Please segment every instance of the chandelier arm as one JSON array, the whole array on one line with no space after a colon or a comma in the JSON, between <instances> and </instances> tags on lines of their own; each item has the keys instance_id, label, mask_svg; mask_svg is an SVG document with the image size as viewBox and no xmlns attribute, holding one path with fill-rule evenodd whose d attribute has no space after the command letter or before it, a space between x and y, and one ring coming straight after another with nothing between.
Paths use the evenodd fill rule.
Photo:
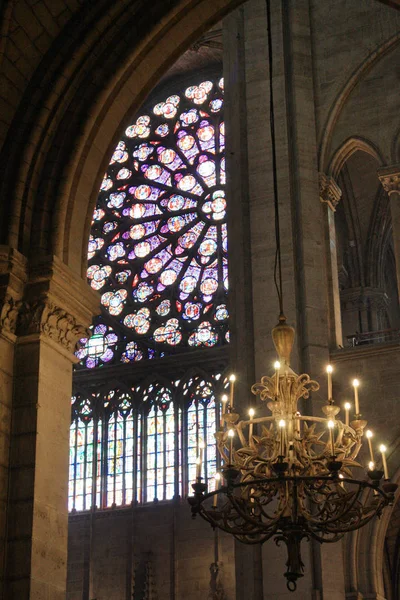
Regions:
<instances>
[{"instance_id":1,"label":"chandelier arm","mask_svg":"<svg viewBox=\"0 0 400 600\"><path fill-rule=\"evenodd\" d=\"M367 517L358 521L353 525L346 526L346 528L332 530L334 529L327 528L327 533L339 533L344 535L345 533L357 530L369 523L382 509L384 505L380 503L377 510L374 511Z\"/></svg>"},{"instance_id":2,"label":"chandelier arm","mask_svg":"<svg viewBox=\"0 0 400 600\"><path fill-rule=\"evenodd\" d=\"M352 483L359 486L357 491L353 493L353 498L349 506L345 506L342 512L329 519L324 520L325 525L338 520L343 514L347 513L352 510L356 503L359 502L359 498L364 489L367 485L361 485L365 482L358 482L353 480ZM307 513L304 509L302 513L309 523L322 523L311 516L311 513ZM314 501L312 501L312 494L305 490L308 498L310 498L313 503L313 506L317 507L317 503Z\"/></svg>"},{"instance_id":3,"label":"chandelier arm","mask_svg":"<svg viewBox=\"0 0 400 600\"><path fill-rule=\"evenodd\" d=\"M241 509L239 504L235 499L234 495L229 496L231 497L228 496L231 503L237 511L240 516L246 521L252 523L256 526L259 526L259 521L255 520L257 519L252 518L248 515ZM281 514L280 514L274 518L269 517L261 508L258 502L258 505L265 515L268 520L271 521L271 525L277 522L281 516Z\"/></svg>"}]
</instances>

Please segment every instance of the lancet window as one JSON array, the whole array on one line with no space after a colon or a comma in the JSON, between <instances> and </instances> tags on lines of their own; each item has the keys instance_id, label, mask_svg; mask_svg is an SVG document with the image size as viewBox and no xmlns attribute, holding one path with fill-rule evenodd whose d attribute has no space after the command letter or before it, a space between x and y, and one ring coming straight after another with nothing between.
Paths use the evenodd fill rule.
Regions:
<instances>
[{"instance_id":1,"label":"lancet window","mask_svg":"<svg viewBox=\"0 0 400 600\"><path fill-rule=\"evenodd\" d=\"M73 397L70 454L69 510L88 510L95 505L99 508L165 500L187 495L195 478L200 442L204 442L202 473L206 481L212 482L219 465L216 449L214 434L220 418L219 403L215 400L228 388L228 379L219 373L214 375L194 374L183 381L155 381L149 384L143 383L130 390L114 389L104 394L83 395L78 393Z\"/></svg>"}]
</instances>

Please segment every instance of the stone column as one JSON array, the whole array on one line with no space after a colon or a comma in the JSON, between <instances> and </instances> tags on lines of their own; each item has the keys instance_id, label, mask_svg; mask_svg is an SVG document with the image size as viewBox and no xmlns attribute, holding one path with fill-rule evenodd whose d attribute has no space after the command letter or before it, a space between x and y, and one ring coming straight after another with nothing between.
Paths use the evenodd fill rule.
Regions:
<instances>
[{"instance_id":1,"label":"stone column","mask_svg":"<svg viewBox=\"0 0 400 600\"><path fill-rule=\"evenodd\" d=\"M332 177L320 172L319 177L319 194L320 200L325 206L326 217L325 222L326 246L326 252L328 267L327 271L329 292L328 296L329 314L329 319L330 347L333 349L343 345L342 326L341 317L339 284L337 258L337 251L335 221L335 217L334 213L342 195L342 191Z\"/></svg>"},{"instance_id":2,"label":"stone column","mask_svg":"<svg viewBox=\"0 0 400 600\"><path fill-rule=\"evenodd\" d=\"M255 398L250 394L250 389L255 380L255 344L258 340L257 333L255 338L253 315L253 303L258 299L253 294L252 275L253 231L251 219L251 193L249 188L248 129L245 35L245 8L242 7L230 14L223 22L224 71L225 93L225 118L227 153L227 193L229 201L228 222L229 244L229 273L230 291L229 296L231 340L230 349L232 366L237 376L237 402L243 415L247 412L249 405L255 406ZM235 550L236 600L259 600L263 599L261 552L260 546L247 546L236 541ZM262 226L262 219L258 213L259 226Z\"/></svg>"},{"instance_id":3,"label":"stone column","mask_svg":"<svg viewBox=\"0 0 400 600\"><path fill-rule=\"evenodd\" d=\"M393 240L396 265L397 283L400 299L400 166L398 163L397 165L387 166L378 170L378 176L384 189L388 193L389 197L392 224Z\"/></svg>"},{"instance_id":4,"label":"stone column","mask_svg":"<svg viewBox=\"0 0 400 600\"><path fill-rule=\"evenodd\" d=\"M9 493L8 499L5 597L9 600L41 599L52 600L65 600L66 589L68 513L67 507L70 404L72 381L72 366L75 361L73 352L79 338L85 336L92 317L98 311L99 301L96 293L81 279L76 276L60 261L53 256L30 265L23 301L19 307L14 363L14 390L12 410Z\"/></svg>"},{"instance_id":5,"label":"stone column","mask_svg":"<svg viewBox=\"0 0 400 600\"><path fill-rule=\"evenodd\" d=\"M0 598L3 598L4 568L5 560L6 523L9 471L9 455L11 428L11 413L13 389L13 374L15 342L17 338L15 334L18 312L21 305L26 279L26 259L16 251L1 245L0 250L0 385L0 516Z\"/></svg>"}]
</instances>

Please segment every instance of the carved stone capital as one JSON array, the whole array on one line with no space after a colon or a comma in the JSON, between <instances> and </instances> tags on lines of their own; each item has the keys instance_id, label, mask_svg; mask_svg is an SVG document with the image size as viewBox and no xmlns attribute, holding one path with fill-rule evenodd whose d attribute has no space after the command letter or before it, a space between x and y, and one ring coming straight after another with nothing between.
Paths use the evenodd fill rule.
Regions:
<instances>
[{"instance_id":1,"label":"carved stone capital","mask_svg":"<svg viewBox=\"0 0 400 600\"><path fill-rule=\"evenodd\" d=\"M394 165L390 166L384 167L377 171L379 179L384 189L388 194L389 196L396 193L400 195L400 165Z\"/></svg>"},{"instance_id":2,"label":"carved stone capital","mask_svg":"<svg viewBox=\"0 0 400 600\"><path fill-rule=\"evenodd\" d=\"M79 323L73 315L55 304L48 295L44 295L39 300L33 303L23 302L20 307L18 317L17 334L20 336L25 336L33 334L41 334L60 345L68 352L74 353L78 340L83 337L89 337L90 333L87 325Z\"/></svg>"},{"instance_id":3,"label":"carved stone capital","mask_svg":"<svg viewBox=\"0 0 400 600\"><path fill-rule=\"evenodd\" d=\"M319 191L320 201L323 203L327 203L331 210L335 211L338 204L342 195L342 192L333 177L327 175L323 173L319 173Z\"/></svg>"},{"instance_id":4,"label":"carved stone capital","mask_svg":"<svg viewBox=\"0 0 400 600\"><path fill-rule=\"evenodd\" d=\"M16 300L13 296L8 293L4 296L2 303L0 315L0 332L7 332L12 334L16 333L17 322L18 316L22 303L20 300Z\"/></svg>"},{"instance_id":5,"label":"carved stone capital","mask_svg":"<svg viewBox=\"0 0 400 600\"><path fill-rule=\"evenodd\" d=\"M17 323L18 314L22 304L22 300L27 279L27 263L26 258L17 251L6 246L0 246L0 332L4 334L11 334L11 337L15 335Z\"/></svg>"},{"instance_id":6,"label":"carved stone capital","mask_svg":"<svg viewBox=\"0 0 400 600\"><path fill-rule=\"evenodd\" d=\"M89 329L93 316L99 313L99 296L80 276L75 274L61 261L55 257L42 257L28 264L26 258L9 248L0 245L0 332L15 340L18 335L18 343L23 343L26 336L38 335L52 341L65 353L72 355L79 339L89 335Z\"/></svg>"},{"instance_id":7,"label":"carved stone capital","mask_svg":"<svg viewBox=\"0 0 400 600\"><path fill-rule=\"evenodd\" d=\"M28 336L32 334L39 334L56 343L64 352L73 353L80 338L89 336L89 329L93 316L99 313L100 298L98 294L79 276L74 273L61 261L55 257L44 257L37 260L30 265L30 275L25 294L24 303L21 308L18 321L17 332L18 336Z\"/></svg>"}]
</instances>

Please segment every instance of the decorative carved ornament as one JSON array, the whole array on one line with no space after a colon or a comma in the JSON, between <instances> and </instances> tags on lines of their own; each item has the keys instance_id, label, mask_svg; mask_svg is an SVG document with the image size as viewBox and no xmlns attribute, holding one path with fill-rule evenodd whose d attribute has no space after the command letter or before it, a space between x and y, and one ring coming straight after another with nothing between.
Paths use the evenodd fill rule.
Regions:
<instances>
[{"instance_id":1,"label":"decorative carved ornament","mask_svg":"<svg viewBox=\"0 0 400 600\"><path fill-rule=\"evenodd\" d=\"M378 176L385 191L390 195L395 193L400 194L400 165L394 165L396 166L385 167L378 170Z\"/></svg>"},{"instance_id":2,"label":"decorative carved ornament","mask_svg":"<svg viewBox=\"0 0 400 600\"><path fill-rule=\"evenodd\" d=\"M73 353L80 338L90 336L90 330L79 324L75 318L69 313L55 304L45 296L33 303L23 302L20 308L17 327L17 331L18 335L43 334L54 341L59 344L69 352Z\"/></svg>"},{"instance_id":3,"label":"decorative carved ornament","mask_svg":"<svg viewBox=\"0 0 400 600\"><path fill-rule=\"evenodd\" d=\"M23 302L17 300L12 296L10 294L6 294L4 298L2 308L1 306L0 321L0 331L5 331L10 333L15 334L16 330L19 311Z\"/></svg>"},{"instance_id":4,"label":"decorative carved ornament","mask_svg":"<svg viewBox=\"0 0 400 600\"><path fill-rule=\"evenodd\" d=\"M323 173L319 173L319 189L320 201L323 203L327 203L331 210L335 211L338 204L342 195L342 192L333 177L327 175Z\"/></svg>"},{"instance_id":5,"label":"decorative carved ornament","mask_svg":"<svg viewBox=\"0 0 400 600\"><path fill-rule=\"evenodd\" d=\"M208 598L208 600L227 600L221 579L222 571L222 566L220 562L213 562L210 566L210 576L211 574L210 583L210 588Z\"/></svg>"}]
</instances>

